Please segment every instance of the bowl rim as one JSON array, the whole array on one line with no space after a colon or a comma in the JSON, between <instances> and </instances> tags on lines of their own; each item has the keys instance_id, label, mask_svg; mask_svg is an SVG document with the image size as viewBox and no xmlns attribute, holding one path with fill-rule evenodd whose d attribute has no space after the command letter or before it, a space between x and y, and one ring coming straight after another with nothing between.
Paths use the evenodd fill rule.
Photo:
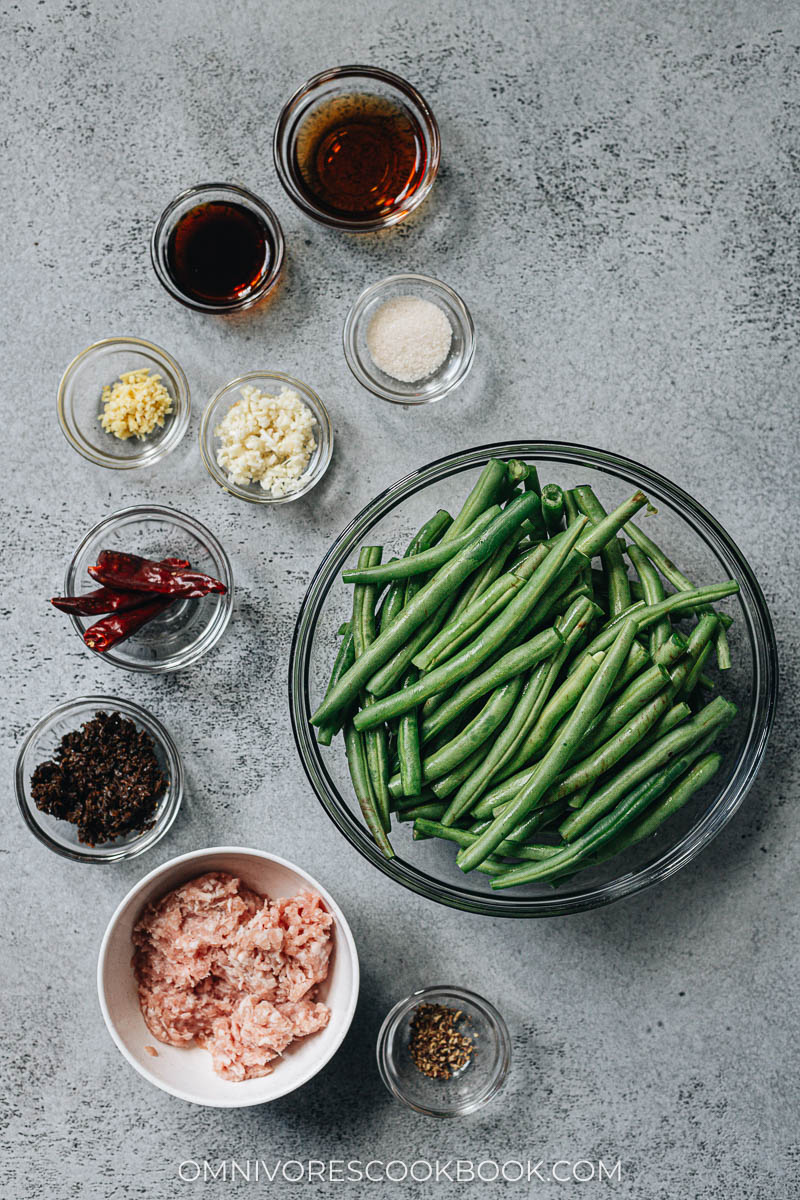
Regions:
<instances>
[{"instance_id":1,"label":"bowl rim","mask_svg":"<svg viewBox=\"0 0 800 1200\"><path fill-rule=\"evenodd\" d=\"M202 461L210 477L223 491L244 501L258 505L279 505L293 502L306 496L323 478L331 463L334 441L334 430L328 410L316 391L303 381L282 372L267 370L254 370L236 377L219 387L207 404L202 415L198 436ZM274 381L298 390L312 412L319 430L321 446L318 462L313 470L309 470L300 479L308 478L304 486L284 496L275 497L261 489L262 494L250 493L238 484L233 483L217 465L209 451L207 442L211 442L215 435L210 426L213 412L216 406L226 393L256 380L267 380Z\"/></svg>"},{"instance_id":2,"label":"bowl rim","mask_svg":"<svg viewBox=\"0 0 800 1200\"><path fill-rule=\"evenodd\" d=\"M325 887L304 869L284 857L250 847L223 845L193 850L175 857L155 868L133 885L115 908L105 930L98 955L96 978L99 1004L107 1030L121 1054L142 1077L163 1091L185 1101L212 1108L235 1109L269 1103L297 1090L311 1080L336 1054L348 1033L354 1017L360 989L360 968L357 948L349 925L339 905ZM353 975L352 989L341 1031L324 1054L295 1082L265 1099L233 1099L215 1102L197 1096L181 1088L172 1086L159 1079L133 1056L118 1033L107 1003L103 978L110 942L121 915L149 885L178 865L225 854L236 854L274 863L297 874L318 892L336 920L336 948L339 953L339 935L343 936L349 954Z\"/></svg>"},{"instance_id":3,"label":"bowl rim","mask_svg":"<svg viewBox=\"0 0 800 1200\"><path fill-rule=\"evenodd\" d=\"M476 342L474 321L466 303L456 290L441 280L422 273L404 272L388 276L369 285L362 290L349 309L342 330L343 351L347 365L357 382L371 393L386 401L405 406L425 405L441 400L464 382L473 364ZM363 369L355 351L356 334L358 325L368 304L384 290L403 285L427 287L446 296L459 318L464 345L464 349L457 374L448 382L425 394L404 394L381 383L379 379Z\"/></svg>"},{"instance_id":4,"label":"bowl rim","mask_svg":"<svg viewBox=\"0 0 800 1200\"><path fill-rule=\"evenodd\" d=\"M94 342L74 356L63 372L57 392L57 409L60 427L69 445L85 459L105 469L126 470L152 466L161 461L179 445L188 429L191 413L191 395L187 376L178 361L163 348L146 339L124 335L113 335ZM141 453L127 458L116 458L98 451L87 442L73 434L67 419L67 391L81 367L104 350L111 347L121 350L131 348L135 351L147 350L161 364L162 368L171 378L175 393L174 415L159 442L148 447L145 439Z\"/></svg>"},{"instance_id":5,"label":"bowl rim","mask_svg":"<svg viewBox=\"0 0 800 1200\"><path fill-rule=\"evenodd\" d=\"M391 227L403 220L420 205L429 193L437 176L441 157L441 136L437 120L429 104L415 86L399 75L386 69L366 64L344 64L318 72L300 85L281 107L273 132L273 159L278 179L289 198L307 216L321 224L350 233L368 233ZM428 161L423 180L409 201L379 217L362 220L351 220L334 216L313 204L297 184L288 150L294 139L293 119L301 101L329 82L360 77L375 80L399 92L406 100L410 100L419 112L428 150Z\"/></svg>"},{"instance_id":6,"label":"bowl rim","mask_svg":"<svg viewBox=\"0 0 800 1200\"><path fill-rule=\"evenodd\" d=\"M117 659L83 644L90 653L117 668L148 674L164 674L194 666L201 658L218 644L227 628L233 613L235 588L232 565L225 549L213 533L195 517L167 505L135 504L114 511L91 526L76 547L66 567L64 584L65 594L69 595L78 558L92 539L98 535L103 528L122 518L130 516L155 516L169 519L176 525L186 525L199 540L206 540L222 566L227 592L222 596L223 616L213 640L196 652L186 661L175 663L169 658L157 663L141 662L122 662ZM69 613L68 617L83 643L83 628L77 614Z\"/></svg>"},{"instance_id":7,"label":"bowl rim","mask_svg":"<svg viewBox=\"0 0 800 1200\"><path fill-rule=\"evenodd\" d=\"M458 985L452 986L440 984L427 986L416 990L394 1004L382 1022L376 1042L376 1058L380 1076L387 1090L405 1105L419 1114L447 1119L468 1115L481 1109L492 1100L505 1085L511 1065L512 1047L507 1023L495 1005L474 991ZM481 1012L497 1037L499 1061L494 1076L473 1101L449 1108L434 1108L414 1101L399 1087L390 1068L392 1058L389 1052L390 1038L393 1042L402 1018L419 1004L432 997L443 994L466 1001Z\"/></svg>"},{"instance_id":8,"label":"bowl rim","mask_svg":"<svg viewBox=\"0 0 800 1200\"><path fill-rule=\"evenodd\" d=\"M761 588L750 565L731 537L711 514L678 485L636 460L588 445L548 440L491 442L437 459L403 476L364 506L332 543L312 577L298 613L290 651L288 681L290 716L295 743L308 779L324 810L355 849L389 878L420 895L447 906L484 915L528 918L564 915L588 910L634 894L667 878L692 861L731 819L745 798L762 763L774 719L777 700L778 660L772 620ZM720 546L735 564L742 594L749 593L753 610L744 609L751 647L761 653L756 665L761 668L753 709L737 771L725 791L681 839L644 866L580 893L521 898L483 893L434 879L399 857L387 860L362 826L329 795L336 792L310 728L306 700L311 639L333 577L327 579L338 553L355 536L363 538L377 521L419 488L486 463L490 457L527 457L539 460L561 460L599 470L661 496L718 557ZM719 802L730 792L723 808Z\"/></svg>"},{"instance_id":9,"label":"bowl rim","mask_svg":"<svg viewBox=\"0 0 800 1200\"><path fill-rule=\"evenodd\" d=\"M271 206L256 193L242 184L233 182L211 181L193 185L181 191L166 205L154 224L150 239L151 264L158 281L169 295L186 307L195 311L219 315L247 310L260 301L278 284L284 265L286 248L285 239L280 221ZM187 200L198 199L208 192L229 192L232 198L244 199L256 208L267 226L274 243L274 259L262 281L243 297L233 302L221 304L207 303L191 298L177 286L161 260L161 251L172 215Z\"/></svg>"},{"instance_id":10,"label":"bowl rim","mask_svg":"<svg viewBox=\"0 0 800 1200\"><path fill-rule=\"evenodd\" d=\"M27 827L47 848L69 860L98 865L131 860L151 849L169 832L175 822L183 800L185 775L181 757L174 739L164 724L147 709L133 701L106 694L92 694L75 697L61 702L50 709L31 727L20 745L15 764L14 778L17 803ZM23 771L23 763L28 750L54 719L85 707L95 711L98 706L121 712L139 724L154 729L170 767L170 780L166 795L160 803L155 825L138 836L136 840L100 856L91 849L69 848L58 843L33 818ZM161 822L162 813L166 818Z\"/></svg>"}]
</instances>

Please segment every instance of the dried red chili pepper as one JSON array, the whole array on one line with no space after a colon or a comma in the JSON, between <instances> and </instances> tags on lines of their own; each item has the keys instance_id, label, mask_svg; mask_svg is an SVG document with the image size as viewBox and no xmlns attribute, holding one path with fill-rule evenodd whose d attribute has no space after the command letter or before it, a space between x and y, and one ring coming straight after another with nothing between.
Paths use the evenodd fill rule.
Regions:
<instances>
[{"instance_id":1,"label":"dried red chili pepper","mask_svg":"<svg viewBox=\"0 0 800 1200\"><path fill-rule=\"evenodd\" d=\"M96 565L87 567L89 575L99 583L117 590L132 590L188 598L199 598L212 592L224 594L227 589L223 583L200 572L184 569L173 569L160 563L134 555L104 549L100 554Z\"/></svg>"},{"instance_id":2,"label":"dried red chili pepper","mask_svg":"<svg viewBox=\"0 0 800 1200\"><path fill-rule=\"evenodd\" d=\"M126 612L116 613L105 617L84 631L83 640L89 647L100 652L104 652L133 634L175 602L175 597L159 596L143 603Z\"/></svg>"},{"instance_id":3,"label":"dried red chili pepper","mask_svg":"<svg viewBox=\"0 0 800 1200\"><path fill-rule=\"evenodd\" d=\"M102 587L94 591L77 596L55 597L49 601L57 609L77 615L91 616L126 611L142 604L143 600L141 592L119 590L106 587ZM161 565L173 570L189 568L189 560L171 557L161 560Z\"/></svg>"},{"instance_id":4,"label":"dried red chili pepper","mask_svg":"<svg viewBox=\"0 0 800 1200\"><path fill-rule=\"evenodd\" d=\"M130 591L118 591L110 588L102 587L94 591L78 596L55 597L50 600L51 604L59 610L77 615L91 616L125 611L142 605L142 594Z\"/></svg>"}]
</instances>

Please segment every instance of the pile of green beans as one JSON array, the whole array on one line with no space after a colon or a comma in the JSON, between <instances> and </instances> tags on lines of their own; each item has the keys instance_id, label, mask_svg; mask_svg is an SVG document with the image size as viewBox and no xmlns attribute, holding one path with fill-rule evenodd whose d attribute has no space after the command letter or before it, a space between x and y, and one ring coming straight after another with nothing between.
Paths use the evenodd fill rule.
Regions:
<instances>
[{"instance_id":1,"label":"pile of green beans","mask_svg":"<svg viewBox=\"0 0 800 1200\"><path fill-rule=\"evenodd\" d=\"M698 588L631 519L648 503L641 491L608 512L589 486L540 485L536 468L518 460L490 460L455 518L439 509L397 556L384 558L384 546L364 546L342 579L353 586L352 614L339 630L341 639L324 699L312 717L320 745L328 746L341 730L353 787L368 830L384 854L392 858L391 822L413 823L413 841L437 839L453 843L459 868L489 876L492 889L570 878L649 837L714 777L722 758L711 745L737 712L704 673L712 654L723 671L731 665L727 633L732 619L713 606L739 590L735 580Z\"/></svg>"}]
</instances>

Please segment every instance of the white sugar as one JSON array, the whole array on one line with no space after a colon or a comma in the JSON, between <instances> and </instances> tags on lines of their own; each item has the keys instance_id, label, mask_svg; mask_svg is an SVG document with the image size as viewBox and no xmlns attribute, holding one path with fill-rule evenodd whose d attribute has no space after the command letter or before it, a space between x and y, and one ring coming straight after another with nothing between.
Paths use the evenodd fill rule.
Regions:
<instances>
[{"instance_id":1,"label":"white sugar","mask_svg":"<svg viewBox=\"0 0 800 1200\"><path fill-rule=\"evenodd\" d=\"M375 365L382 371L401 382L414 383L431 375L443 364L449 352L452 339L452 327L446 314L438 305L418 297L407 295L391 299L382 304L370 321L366 335L367 347Z\"/></svg>"}]
</instances>

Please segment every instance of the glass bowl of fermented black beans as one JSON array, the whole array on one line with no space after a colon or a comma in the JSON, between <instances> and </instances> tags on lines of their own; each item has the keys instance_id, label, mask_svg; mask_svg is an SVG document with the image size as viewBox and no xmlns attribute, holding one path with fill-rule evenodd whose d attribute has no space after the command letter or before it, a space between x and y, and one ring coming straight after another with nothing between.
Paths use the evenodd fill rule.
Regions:
<instances>
[{"instance_id":1,"label":"glass bowl of fermented black beans","mask_svg":"<svg viewBox=\"0 0 800 1200\"><path fill-rule=\"evenodd\" d=\"M18 805L29 830L50 850L71 860L86 863L110 863L135 858L157 844L168 832L177 817L183 794L183 769L177 748L167 729L149 712L133 702L106 695L88 695L63 702L44 715L28 733L20 749L15 769L15 786ZM68 812L71 819L62 819L53 812Z\"/></svg>"}]
</instances>

